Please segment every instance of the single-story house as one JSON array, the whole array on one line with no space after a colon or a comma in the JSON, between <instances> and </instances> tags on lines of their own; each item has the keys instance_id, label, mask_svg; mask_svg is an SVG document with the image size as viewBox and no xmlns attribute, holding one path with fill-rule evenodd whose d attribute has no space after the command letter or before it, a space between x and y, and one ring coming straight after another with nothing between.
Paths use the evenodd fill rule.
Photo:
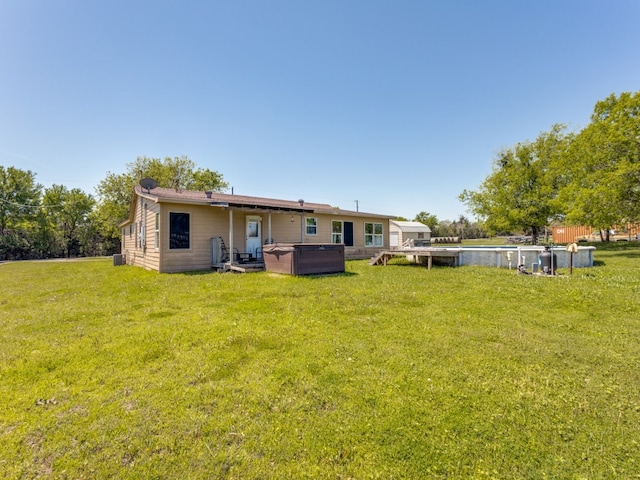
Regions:
<instances>
[{"instance_id":1,"label":"single-story house","mask_svg":"<svg viewBox=\"0 0 640 480\"><path fill-rule=\"evenodd\" d=\"M402 248L403 246L412 247L428 247L431 243L431 229L426 225L420 222L410 221L389 220L389 224L390 244L391 248Z\"/></svg>"},{"instance_id":2,"label":"single-story house","mask_svg":"<svg viewBox=\"0 0 640 480\"><path fill-rule=\"evenodd\" d=\"M282 243L343 244L345 259L370 258L382 250L389 248L389 221L392 216L343 210L326 204L263 198L205 191L191 191L164 187L146 188L137 184L134 192L129 218L121 224L121 258L124 263L164 273L208 269L224 261L232 263L248 259L260 259L264 245Z\"/></svg>"}]
</instances>

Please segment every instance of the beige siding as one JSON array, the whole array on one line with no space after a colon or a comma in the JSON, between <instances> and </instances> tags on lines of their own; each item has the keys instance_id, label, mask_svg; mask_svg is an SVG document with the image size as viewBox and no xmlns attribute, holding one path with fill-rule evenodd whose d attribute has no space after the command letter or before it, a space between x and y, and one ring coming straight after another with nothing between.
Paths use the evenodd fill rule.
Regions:
<instances>
[{"instance_id":1,"label":"beige siding","mask_svg":"<svg viewBox=\"0 0 640 480\"><path fill-rule=\"evenodd\" d=\"M122 252L125 256L126 263L132 265L154 270L158 270L159 260L159 251L154 247L155 227L155 213L160 211L157 204L138 198L136 203L133 222L124 226L122 240Z\"/></svg>"},{"instance_id":2,"label":"beige siding","mask_svg":"<svg viewBox=\"0 0 640 480\"><path fill-rule=\"evenodd\" d=\"M389 233L393 232L397 232L398 234L398 245L400 246L403 244L404 240L402 229L397 225L390 222L388 223L389 227Z\"/></svg>"},{"instance_id":3,"label":"beige siding","mask_svg":"<svg viewBox=\"0 0 640 480\"><path fill-rule=\"evenodd\" d=\"M309 240L301 240L301 222L303 221L303 217L299 214L271 213L272 231L272 238L274 243L298 243L302 241L306 241L308 243L316 243ZM265 233L265 240L269 234ZM267 232L266 227L265 232Z\"/></svg>"},{"instance_id":4,"label":"beige siding","mask_svg":"<svg viewBox=\"0 0 640 480\"><path fill-rule=\"evenodd\" d=\"M207 206L174 204L162 204L161 215L161 235L160 248L162 259L159 271L168 273L206 269L211 268L211 237L222 236L228 246L229 234L228 224L229 220L228 211ZM190 238L189 249L169 249L169 224L171 212L189 214Z\"/></svg>"}]
</instances>

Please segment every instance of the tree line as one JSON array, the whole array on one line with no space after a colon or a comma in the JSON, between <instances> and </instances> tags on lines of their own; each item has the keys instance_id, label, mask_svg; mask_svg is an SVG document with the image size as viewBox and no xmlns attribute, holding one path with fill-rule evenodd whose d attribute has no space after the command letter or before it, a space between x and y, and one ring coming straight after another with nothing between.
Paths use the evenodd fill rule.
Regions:
<instances>
[{"instance_id":1,"label":"tree line","mask_svg":"<svg viewBox=\"0 0 640 480\"><path fill-rule=\"evenodd\" d=\"M76 188L72 189L55 184L47 188L37 182L33 172L0 165L0 260L40 259L85 256L111 255L120 251L120 223L127 218L131 205L133 188L143 176L154 178L160 186L199 190L221 191L228 186L220 173L207 169L198 168L187 156L160 159L156 158L140 157L128 164L126 172L121 174L108 173L96 188L97 196L92 195Z\"/></svg>"},{"instance_id":2,"label":"tree line","mask_svg":"<svg viewBox=\"0 0 640 480\"><path fill-rule=\"evenodd\" d=\"M640 92L614 94L596 103L589 124L578 132L568 132L566 125L554 124L550 131L541 133L534 141L524 141L498 153L493 162L492 171L476 190L464 190L459 197L480 220L487 231L492 234L509 231L522 231L532 236L534 244L545 227L555 222L570 225L585 225L608 232L612 226L640 223Z\"/></svg>"}]
</instances>

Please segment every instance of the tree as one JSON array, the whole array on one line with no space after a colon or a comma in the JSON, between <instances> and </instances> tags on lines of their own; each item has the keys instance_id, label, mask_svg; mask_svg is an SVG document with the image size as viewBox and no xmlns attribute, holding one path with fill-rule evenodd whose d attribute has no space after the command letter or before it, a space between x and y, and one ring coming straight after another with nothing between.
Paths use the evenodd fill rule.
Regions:
<instances>
[{"instance_id":1,"label":"tree","mask_svg":"<svg viewBox=\"0 0 640 480\"><path fill-rule=\"evenodd\" d=\"M87 250L86 239L86 232L90 227L90 215L95 204L93 197L84 193L79 189L68 190L64 185L55 185L45 190L42 205L47 212L50 223L57 233L58 241L67 257L76 256Z\"/></svg>"},{"instance_id":2,"label":"tree","mask_svg":"<svg viewBox=\"0 0 640 480\"><path fill-rule=\"evenodd\" d=\"M452 226L457 236L462 239L469 238L471 233L471 222L464 215L460 215L457 221L452 222Z\"/></svg>"},{"instance_id":3,"label":"tree","mask_svg":"<svg viewBox=\"0 0 640 480\"><path fill-rule=\"evenodd\" d=\"M160 187L175 188L182 188L190 190L201 190L222 191L228 187L221 174L208 169L196 168L195 163L186 156L179 157L167 157L163 159L144 157L138 157L134 162L127 164L127 172L122 174L107 173L107 177L97 185L98 202L93 217L100 234L106 242L111 244L111 250L115 249L120 237L118 225L126 219L130 208L134 187L140 179L146 177L153 178Z\"/></svg>"},{"instance_id":4,"label":"tree","mask_svg":"<svg viewBox=\"0 0 640 480\"><path fill-rule=\"evenodd\" d=\"M116 174L108 172L106 178L100 182L96 188L98 196L98 203L93 213L94 222L104 238L111 239L117 243L120 235L118 224L122 221L127 218L128 212L131 206L132 195L135 181L131 174Z\"/></svg>"},{"instance_id":5,"label":"tree","mask_svg":"<svg viewBox=\"0 0 640 480\"><path fill-rule=\"evenodd\" d=\"M162 160L157 158L139 157L133 162L127 165L128 169L127 173L135 185L140 178L147 177L152 178L162 187L192 190L205 190L220 191L228 187L221 174L207 169L197 168L194 162L184 155L180 157L167 157Z\"/></svg>"},{"instance_id":6,"label":"tree","mask_svg":"<svg viewBox=\"0 0 640 480\"><path fill-rule=\"evenodd\" d=\"M35 175L30 171L26 171L11 167L0 166L0 259L19 259L32 257L32 234L36 229L35 224L39 207L42 185L35 183Z\"/></svg>"},{"instance_id":7,"label":"tree","mask_svg":"<svg viewBox=\"0 0 640 480\"><path fill-rule=\"evenodd\" d=\"M35 219L42 189L42 185L36 183L34 174L30 171L26 171L11 167L0 166L0 235L4 235L11 229L15 229L25 222Z\"/></svg>"},{"instance_id":8,"label":"tree","mask_svg":"<svg viewBox=\"0 0 640 480\"><path fill-rule=\"evenodd\" d=\"M519 143L514 147L501 151L494 161L492 172L484 181L476 191L463 191L459 197L477 217L483 220L486 228L492 233L521 229L531 233L533 241L536 244L541 230L559 213L556 201L558 181L551 166L564 151L572 137L564 133L565 127L561 125L554 125L550 132L541 133L536 140Z\"/></svg>"},{"instance_id":9,"label":"tree","mask_svg":"<svg viewBox=\"0 0 640 480\"><path fill-rule=\"evenodd\" d=\"M557 164L558 177L562 179L558 200L560 206L566 213L566 221L571 224L585 224L607 232L612 225L638 222L640 218L640 91L633 94L623 92L620 96L612 95L596 103L590 124L577 134L566 153Z\"/></svg>"},{"instance_id":10,"label":"tree","mask_svg":"<svg viewBox=\"0 0 640 480\"><path fill-rule=\"evenodd\" d=\"M419 222L424 224L428 226L431 231L433 236L437 236L438 226L439 222L436 216L424 211L422 211L416 215L413 221Z\"/></svg>"}]
</instances>

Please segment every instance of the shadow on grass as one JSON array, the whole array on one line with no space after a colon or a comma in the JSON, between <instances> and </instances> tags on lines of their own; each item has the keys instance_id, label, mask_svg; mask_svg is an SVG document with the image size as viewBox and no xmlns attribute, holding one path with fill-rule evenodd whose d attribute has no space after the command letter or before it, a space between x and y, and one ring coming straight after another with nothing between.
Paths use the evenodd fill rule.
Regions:
<instances>
[{"instance_id":1,"label":"shadow on grass","mask_svg":"<svg viewBox=\"0 0 640 480\"><path fill-rule=\"evenodd\" d=\"M337 276L335 277L348 277L357 276L360 274L353 272L338 272L336 273L319 274L301 275L298 277L303 278L304 278L312 280L321 279L321 278Z\"/></svg>"},{"instance_id":2,"label":"shadow on grass","mask_svg":"<svg viewBox=\"0 0 640 480\"><path fill-rule=\"evenodd\" d=\"M621 257L630 258L635 258L633 259L640 258L640 251L623 251L617 254L617 255Z\"/></svg>"},{"instance_id":3,"label":"shadow on grass","mask_svg":"<svg viewBox=\"0 0 640 480\"><path fill-rule=\"evenodd\" d=\"M170 274L173 275L177 275L192 276L209 275L213 275L218 274L220 273L214 270L193 270L195 271L178 272Z\"/></svg>"},{"instance_id":4,"label":"shadow on grass","mask_svg":"<svg viewBox=\"0 0 640 480\"><path fill-rule=\"evenodd\" d=\"M222 272L218 272L214 270L194 270L196 271L178 272L170 275L198 276L205 275L221 275L234 274L232 275L240 274L249 275L263 273L281 273L275 272L269 272L265 270L258 272L249 272L245 273L232 271ZM337 273L318 274L298 275L298 277L311 279L322 278L330 276L342 276L347 277L356 276L360 274L353 272L335 272ZM289 275L284 273L281 275Z\"/></svg>"}]
</instances>

